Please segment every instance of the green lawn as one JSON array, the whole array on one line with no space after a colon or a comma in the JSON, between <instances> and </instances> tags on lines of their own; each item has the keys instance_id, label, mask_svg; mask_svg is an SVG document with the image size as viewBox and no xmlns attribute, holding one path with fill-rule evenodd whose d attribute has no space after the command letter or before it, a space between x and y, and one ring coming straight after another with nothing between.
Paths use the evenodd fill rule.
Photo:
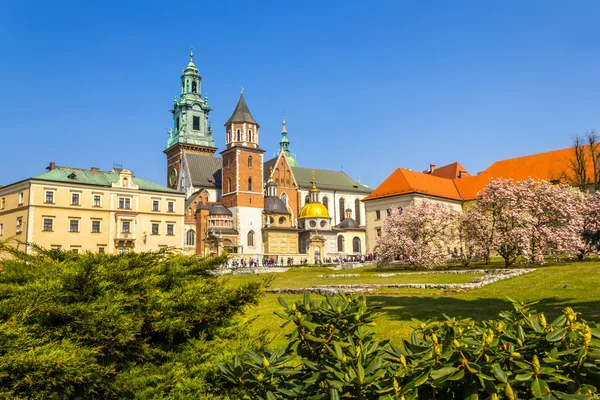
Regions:
<instances>
[{"instance_id":1,"label":"green lawn","mask_svg":"<svg viewBox=\"0 0 600 400\"><path fill-rule=\"evenodd\" d=\"M423 320L434 317L441 318L444 313L451 316L469 317L479 320L496 318L500 311L512 308L507 296L524 302L539 301L535 308L546 313L551 318L559 314L565 306L570 306L583 314L583 318L592 321L600 321L600 261L567 263L539 268L532 273L491 284L479 289L460 292L431 289L385 289L367 294L369 302L376 302L381 304L386 315L377 321L376 332L381 339L389 338L396 343L411 334L411 317ZM372 275L378 272L402 272L384 269L364 268L348 271L334 271L324 268L296 269L283 273L268 275L275 275L270 287L277 288L348 283L418 283L435 282L452 283L469 282L475 275L450 275L446 274L432 275L413 275L378 278ZM279 329L282 320L272 313L281 308L277 300L280 295L266 293L259 306L251 309L247 313L247 317L253 319L252 326L257 331L265 329L270 330L275 346L284 344L284 335L289 329ZM235 285L252 280L263 279L267 275L243 275L225 278L229 284ZM340 273L358 273L362 276L358 278L317 278L318 274L337 274ZM288 303L300 299L301 295L282 295Z\"/></svg>"}]
</instances>

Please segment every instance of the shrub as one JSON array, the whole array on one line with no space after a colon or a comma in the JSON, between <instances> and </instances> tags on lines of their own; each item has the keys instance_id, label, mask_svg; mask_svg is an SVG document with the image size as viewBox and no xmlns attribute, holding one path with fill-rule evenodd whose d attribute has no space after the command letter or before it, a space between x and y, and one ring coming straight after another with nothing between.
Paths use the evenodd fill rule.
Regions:
<instances>
[{"instance_id":1,"label":"shrub","mask_svg":"<svg viewBox=\"0 0 600 400\"><path fill-rule=\"evenodd\" d=\"M341 398L364 399L515 399L520 398L571 399L598 398L596 385L600 380L600 330L597 325L580 319L572 309L566 308L561 316L548 324L544 314L531 310L531 304L521 304L513 301L514 311L501 312L500 319L480 322L447 317L442 320L416 321L410 340L404 340L400 348L386 341L378 341L368 327L378 315L378 307L369 306L362 295L328 297L318 303L305 293L304 299L289 305L280 300L284 309L280 316L297 327L288 337L289 344L285 350L250 352L245 361L237 357L228 364L220 367L233 395L251 399L337 399Z\"/></svg>"},{"instance_id":2,"label":"shrub","mask_svg":"<svg viewBox=\"0 0 600 400\"><path fill-rule=\"evenodd\" d=\"M252 283L231 290L210 273L224 261L218 258L212 260L162 253L141 253L116 256L100 254L77 254L39 249L32 255L5 248L12 256L0 262L0 398L166 398L199 397L212 391L211 378L215 373L214 360L231 358L235 352L244 351L255 346L245 327L235 319L247 306L256 304L261 292L260 284Z\"/></svg>"}]
</instances>

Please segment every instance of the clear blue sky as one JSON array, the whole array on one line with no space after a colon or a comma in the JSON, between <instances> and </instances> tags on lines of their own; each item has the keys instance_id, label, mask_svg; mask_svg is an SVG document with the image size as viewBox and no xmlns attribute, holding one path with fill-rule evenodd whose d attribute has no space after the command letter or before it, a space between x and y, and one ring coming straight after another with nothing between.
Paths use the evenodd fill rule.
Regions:
<instances>
[{"instance_id":1,"label":"clear blue sky","mask_svg":"<svg viewBox=\"0 0 600 400\"><path fill-rule=\"evenodd\" d=\"M110 169L117 161L140 177L166 184L164 149L172 123L171 108L174 95L179 94L181 69L187 64L190 45L194 47L196 64L202 76L202 92L209 92L210 116L218 149L224 149L224 123L233 111L242 85L249 108L261 126L261 144L269 159L277 149L281 128L281 109L285 109L291 146L297 153L300 167L342 170L375 188L397 167L425 170L431 162L439 166L458 160L473 174L497 160L571 146L571 135L600 127L600 66L599 1L514 1L191 1L167 2L93 1L5 1L0 3L0 186L41 173L50 161L74 167Z\"/></svg>"}]
</instances>

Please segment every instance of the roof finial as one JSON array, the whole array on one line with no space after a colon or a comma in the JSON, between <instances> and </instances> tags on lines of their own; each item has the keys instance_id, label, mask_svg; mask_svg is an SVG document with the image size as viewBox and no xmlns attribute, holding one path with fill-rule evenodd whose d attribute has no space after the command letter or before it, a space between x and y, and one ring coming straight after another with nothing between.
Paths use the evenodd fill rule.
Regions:
<instances>
[{"instance_id":1,"label":"roof finial","mask_svg":"<svg viewBox=\"0 0 600 400\"><path fill-rule=\"evenodd\" d=\"M313 186L313 188L316 188L316 183L315 172L316 171L312 170L312 180L311 182Z\"/></svg>"},{"instance_id":2,"label":"roof finial","mask_svg":"<svg viewBox=\"0 0 600 400\"><path fill-rule=\"evenodd\" d=\"M193 61L193 55L194 57L193 51L193 47L190 47L190 54L189 52L190 57L190 61Z\"/></svg>"},{"instance_id":3,"label":"roof finial","mask_svg":"<svg viewBox=\"0 0 600 400\"><path fill-rule=\"evenodd\" d=\"M270 166L270 177L272 177L273 173L273 166Z\"/></svg>"},{"instance_id":4,"label":"roof finial","mask_svg":"<svg viewBox=\"0 0 600 400\"><path fill-rule=\"evenodd\" d=\"M242 95L244 91L244 87L242 86L241 86L241 93Z\"/></svg>"}]
</instances>

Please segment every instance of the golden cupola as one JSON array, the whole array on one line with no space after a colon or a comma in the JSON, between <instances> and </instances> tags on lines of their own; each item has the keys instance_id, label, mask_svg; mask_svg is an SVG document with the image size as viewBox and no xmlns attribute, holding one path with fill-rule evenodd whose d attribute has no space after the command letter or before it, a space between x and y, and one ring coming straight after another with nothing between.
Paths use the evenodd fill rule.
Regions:
<instances>
[{"instance_id":1,"label":"golden cupola","mask_svg":"<svg viewBox=\"0 0 600 400\"><path fill-rule=\"evenodd\" d=\"M300 214L299 219L314 218L330 218L330 216L327 208L320 202L319 198L320 190L316 187L315 173L313 170L312 175L312 186L309 190L309 203L305 205L302 209Z\"/></svg>"}]
</instances>

